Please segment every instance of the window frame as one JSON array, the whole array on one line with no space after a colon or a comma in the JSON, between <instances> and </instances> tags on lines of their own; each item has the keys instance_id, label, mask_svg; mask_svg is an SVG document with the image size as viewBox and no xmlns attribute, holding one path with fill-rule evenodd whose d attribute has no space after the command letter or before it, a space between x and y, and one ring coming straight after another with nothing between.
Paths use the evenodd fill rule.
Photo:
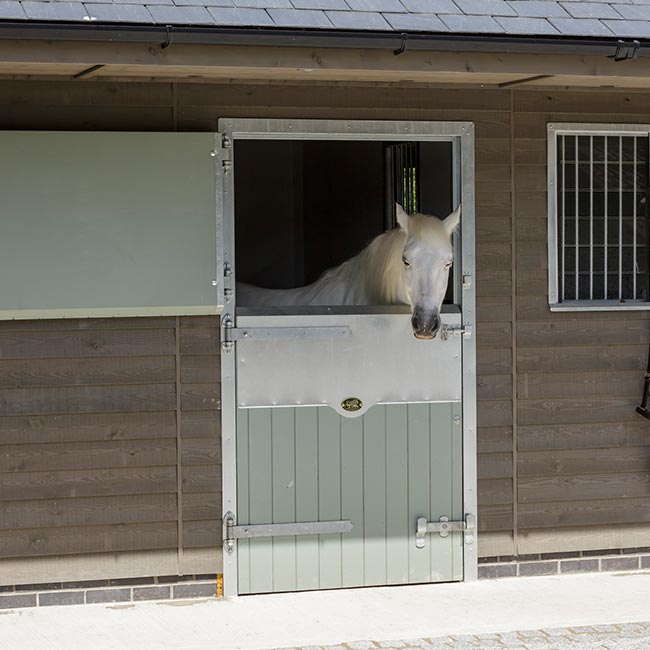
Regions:
<instances>
[{"instance_id":1,"label":"window frame","mask_svg":"<svg viewBox=\"0 0 650 650\"><path fill-rule=\"evenodd\" d=\"M548 298L550 310L557 312L598 311L650 311L650 301L630 301L624 304L611 300L593 300L587 299L560 301L559 278L557 181L557 143L559 135L638 136L644 133L650 140L650 124L555 123L547 123L547 168L548 274Z\"/></svg>"}]
</instances>

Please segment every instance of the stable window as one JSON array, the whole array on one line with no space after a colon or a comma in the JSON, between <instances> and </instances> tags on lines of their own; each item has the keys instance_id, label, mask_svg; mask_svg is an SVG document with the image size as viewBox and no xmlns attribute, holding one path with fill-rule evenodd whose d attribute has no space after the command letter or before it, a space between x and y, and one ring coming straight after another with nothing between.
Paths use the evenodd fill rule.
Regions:
<instances>
[{"instance_id":1,"label":"stable window","mask_svg":"<svg viewBox=\"0 0 650 650\"><path fill-rule=\"evenodd\" d=\"M550 124L549 132L549 299L552 310L567 310L648 309L650 304L648 201L649 147L649 127L620 127L593 125L564 125Z\"/></svg>"}]
</instances>

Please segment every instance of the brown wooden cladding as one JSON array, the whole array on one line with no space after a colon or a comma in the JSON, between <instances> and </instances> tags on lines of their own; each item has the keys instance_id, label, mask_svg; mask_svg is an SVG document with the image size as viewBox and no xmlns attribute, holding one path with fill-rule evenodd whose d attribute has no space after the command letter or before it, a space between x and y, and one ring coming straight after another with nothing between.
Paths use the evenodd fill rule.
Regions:
<instances>
[{"instance_id":1,"label":"brown wooden cladding","mask_svg":"<svg viewBox=\"0 0 650 650\"><path fill-rule=\"evenodd\" d=\"M608 548L608 532L615 524L640 524L650 522L650 424L633 412L642 392L643 374L648 352L649 312L550 313L547 302L546 158L546 122L554 121L617 123L650 121L648 115L648 93L528 91L513 93L516 161L513 190L516 208L516 330L518 486L517 525L523 536L543 530L557 531L555 551L570 550L563 547L562 529L582 527L600 537L597 548Z\"/></svg>"},{"instance_id":2,"label":"brown wooden cladding","mask_svg":"<svg viewBox=\"0 0 650 650\"><path fill-rule=\"evenodd\" d=\"M650 425L633 414L641 389L650 328L649 313L551 313L547 306L546 125L548 121L649 122L650 93L633 91L580 91L513 89L461 89L364 85L232 83L198 84L0 81L0 129L216 130L219 117L468 120L476 123L476 208L479 524L484 536L527 538L536 531L559 532L546 551L564 551L562 529L579 527L603 535L601 548L608 545L607 526L650 522ZM19 521L25 521L35 539L55 521L62 529L51 547L76 552L72 526L144 526L131 532L134 549L148 539L153 549L169 543L174 520L187 548L218 544L220 508L219 393L218 343L213 325L204 319L181 319L180 334L173 318L74 321L21 322L0 325L0 434L2 438L0 493L8 526L7 549L21 545ZM493 554L509 554L516 545L491 546ZM177 415L181 425L181 446L175 448ZM127 537L107 536L117 549ZM173 507L179 475L182 496ZM178 334L180 367L174 350Z\"/></svg>"},{"instance_id":3,"label":"brown wooden cladding","mask_svg":"<svg viewBox=\"0 0 650 650\"><path fill-rule=\"evenodd\" d=\"M201 568L204 573L215 573L219 565L221 494L220 465L220 399L217 319L208 317L0 322L0 555L3 559L57 556L140 551L167 551L179 557L178 566L181 573L183 549L213 549ZM0 581L11 581L0 572Z\"/></svg>"}]
</instances>

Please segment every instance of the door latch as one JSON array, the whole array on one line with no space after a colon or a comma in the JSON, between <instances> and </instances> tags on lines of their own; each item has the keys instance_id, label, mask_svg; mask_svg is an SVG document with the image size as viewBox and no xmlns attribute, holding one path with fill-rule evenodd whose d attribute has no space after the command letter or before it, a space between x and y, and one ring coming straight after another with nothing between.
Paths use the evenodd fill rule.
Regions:
<instances>
[{"instance_id":1,"label":"door latch","mask_svg":"<svg viewBox=\"0 0 650 650\"><path fill-rule=\"evenodd\" d=\"M471 325L449 325L443 324L441 331L441 336L442 340L448 340L449 336L453 334L459 334L466 338L470 338L472 333L472 329Z\"/></svg>"},{"instance_id":2,"label":"door latch","mask_svg":"<svg viewBox=\"0 0 650 650\"><path fill-rule=\"evenodd\" d=\"M476 519L475 515L467 514L464 521L450 521L447 516L441 516L438 522L429 522L426 518L422 517L417 519L416 538L416 548L425 548L425 539L427 534L437 532L441 537L446 538L450 532L464 532L464 543L468 545L474 543L474 534L476 527Z\"/></svg>"}]
</instances>

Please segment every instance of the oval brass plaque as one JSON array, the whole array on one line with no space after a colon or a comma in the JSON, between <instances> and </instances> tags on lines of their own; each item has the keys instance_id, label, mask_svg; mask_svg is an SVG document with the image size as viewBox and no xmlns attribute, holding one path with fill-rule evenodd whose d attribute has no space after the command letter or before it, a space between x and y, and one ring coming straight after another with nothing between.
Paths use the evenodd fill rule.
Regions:
<instances>
[{"instance_id":1,"label":"oval brass plaque","mask_svg":"<svg viewBox=\"0 0 650 650\"><path fill-rule=\"evenodd\" d=\"M355 412L360 410L363 408L363 404L362 400L356 397L350 397L345 399L341 402L341 406L343 410L350 412Z\"/></svg>"}]
</instances>

